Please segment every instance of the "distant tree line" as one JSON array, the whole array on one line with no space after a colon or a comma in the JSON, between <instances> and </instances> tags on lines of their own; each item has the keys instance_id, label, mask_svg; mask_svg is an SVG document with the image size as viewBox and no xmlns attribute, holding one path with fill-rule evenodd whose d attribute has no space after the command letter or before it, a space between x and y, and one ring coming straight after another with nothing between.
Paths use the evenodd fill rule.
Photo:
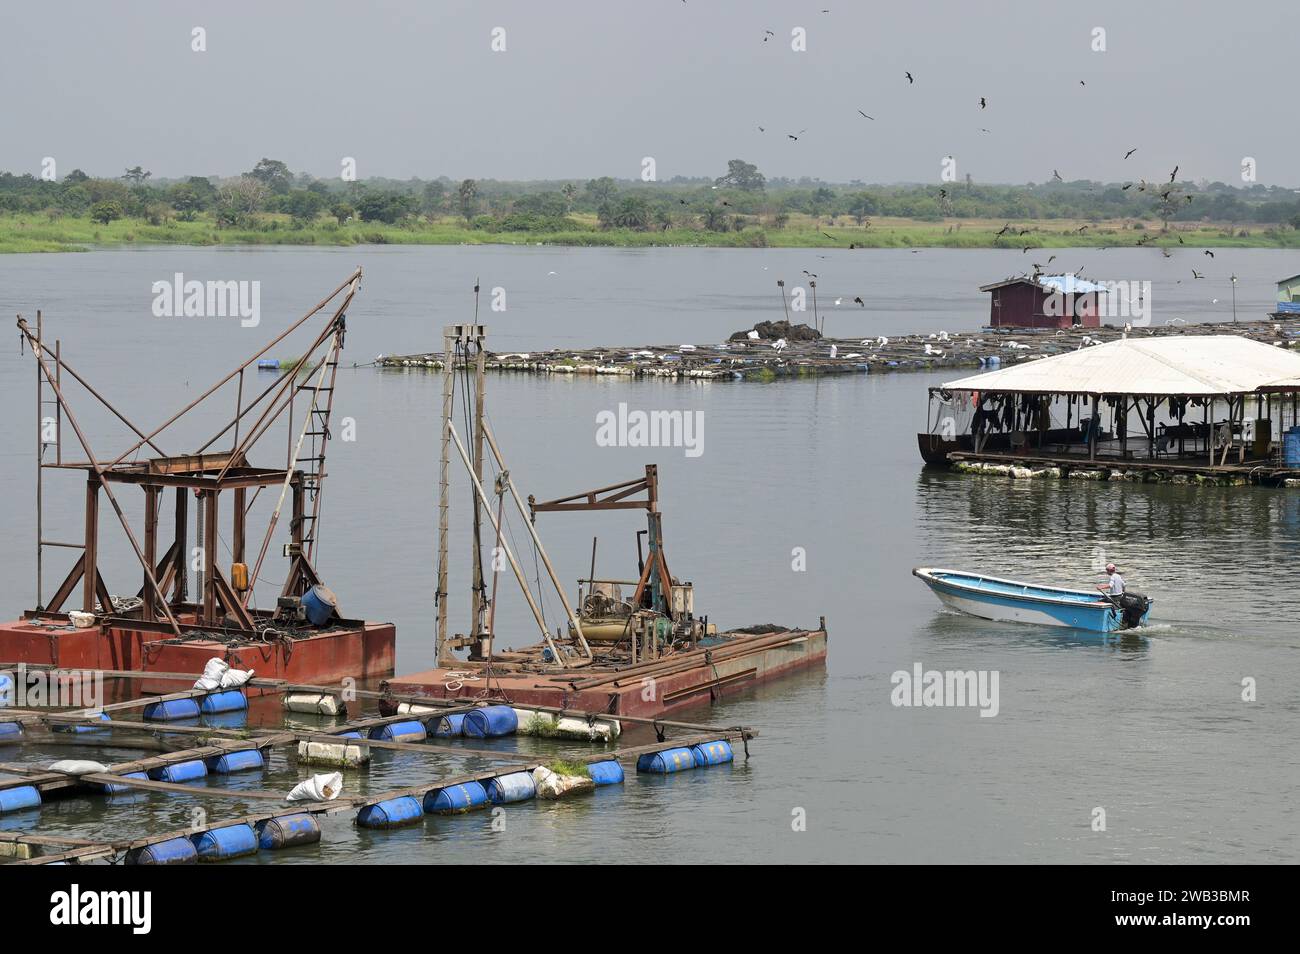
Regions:
<instances>
[{"instance_id":1,"label":"distant tree line","mask_svg":"<svg viewBox=\"0 0 1300 954\"><path fill-rule=\"evenodd\" d=\"M678 177L661 183L612 179L513 182L492 180L327 180L291 171L283 161L263 158L244 174L227 178L196 176L173 180L156 179L139 165L113 177L94 177L77 168L56 182L28 174L0 173L0 212L86 217L103 224L127 217L155 224L208 218L219 228L279 227L286 216L295 227L356 222L412 225L456 218L464 227L491 232L558 232L591 229L665 230L676 227L724 232L758 228L784 228L795 214L810 216L815 224L869 226L872 218L1030 220L1070 219L1093 221L1121 219L1300 226L1300 196L1290 189L1256 184L1238 188L1224 183L1102 183L1082 180L1013 186L970 183L875 185L767 178L751 163L735 158L716 179Z\"/></svg>"}]
</instances>

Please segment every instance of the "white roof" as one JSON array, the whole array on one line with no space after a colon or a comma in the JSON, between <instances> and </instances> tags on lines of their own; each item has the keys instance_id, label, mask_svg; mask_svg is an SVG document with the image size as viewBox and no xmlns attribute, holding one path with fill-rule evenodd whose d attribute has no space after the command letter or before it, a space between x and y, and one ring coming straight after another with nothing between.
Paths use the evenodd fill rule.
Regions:
<instances>
[{"instance_id":1,"label":"white roof","mask_svg":"<svg viewBox=\"0 0 1300 954\"><path fill-rule=\"evenodd\" d=\"M1123 339L948 382L943 386L949 390L1054 393L1172 395L1219 395L1249 393L1259 390L1300 390L1300 353L1233 335L1197 336L1175 335Z\"/></svg>"},{"instance_id":2,"label":"white roof","mask_svg":"<svg viewBox=\"0 0 1300 954\"><path fill-rule=\"evenodd\" d=\"M1105 293L1109 290L1103 285L1077 278L1073 273L1063 275L1043 275L1038 278L1039 284L1045 287L1049 287L1062 294L1085 294L1095 292Z\"/></svg>"}]
</instances>

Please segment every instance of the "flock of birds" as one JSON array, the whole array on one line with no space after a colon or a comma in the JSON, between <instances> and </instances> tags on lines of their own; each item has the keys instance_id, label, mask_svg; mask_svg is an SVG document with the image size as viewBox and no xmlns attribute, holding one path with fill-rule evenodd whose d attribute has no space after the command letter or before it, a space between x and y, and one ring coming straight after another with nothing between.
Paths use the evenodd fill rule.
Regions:
<instances>
[{"instance_id":1,"label":"flock of birds","mask_svg":"<svg viewBox=\"0 0 1300 954\"><path fill-rule=\"evenodd\" d=\"M1179 190L1176 183L1180 165L1176 164L1169 176L1168 183L1163 189L1151 184L1144 178L1123 183L1122 190L1126 191L1136 185L1143 194L1149 190L1160 198L1168 206L1181 199L1189 203L1193 201L1194 196ZM1020 236L1032 234L1033 229L1013 229L1012 223L1007 223L995 235L999 238L1011 231ZM1032 277L1036 278L1044 273L1045 266L1050 264L1057 257L1053 255L1042 265L1033 262ZM949 191L945 188L940 188L939 193L941 207L951 207ZM1145 247L1155 238L1151 235L1144 235L1135 242L1136 247ZM802 129L795 133L787 133L786 138L796 143L808 130ZM980 96L977 103L982 112L988 108L988 97ZM905 71L904 76L909 86L915 85L916 79L911 71ZM1128 160L1138 151L1138 147L1132 147L1123 154L1123 160ZM1057 169L1052 169L1052 181L1065 181ZM1205 273L1192 269L1192 278L1196 280L1205 278ZM868 120L875 121L875 117L858 108L858 114ZM768 29L762 39L765 43L776 35ZM1073 231L1082 235L1089 227L1086 223ZM1161 247L1162 256L1166 258L1173 257L1169 249ZM859 295L851 300L865 308L865 303ZM1022 248L1022 254L1026 254L1037 246L1027 245ZM1214 259L1214 252L1206 248L1202 254ZM1082 266L1071 274L1078 275L1084 270ZM766 127L758 125L759 132L766 132ZM857 249L856 243L850 243L849 249ZM1182 237L1178 236L1179 245L1185 244ZM989 129L981 127L980 132L989 133ZM843 301L842 297L835 300L837 306ZM1086 82L1081 79L1078 84L1086 87ZM827 238L836 238L823 231ZM864 226L871 227L869 219ZM1108 246L1099 246L1104 251ZM919 250L913 249L913 255ZM1175 284L1182 284L1180 279Z\"/></svg>"}]
</instances>

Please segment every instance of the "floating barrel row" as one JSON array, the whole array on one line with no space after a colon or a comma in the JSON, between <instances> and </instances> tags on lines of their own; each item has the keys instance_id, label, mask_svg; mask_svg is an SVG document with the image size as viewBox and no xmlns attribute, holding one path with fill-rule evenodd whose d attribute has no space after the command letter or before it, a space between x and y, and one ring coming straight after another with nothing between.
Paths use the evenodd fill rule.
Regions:
<instances>
[{"instance_id":1,"label":"floating barrel row","mask_svg":"<svg viewBox=\"0 0 1300 954\"><path fill-rule=\"evenodd\" d=\"M259 748L232 751L205 760L188 760L159 767L147 772L132 772L121 775L123 779L151 780L175 783L186 783L213 773L223 774L264 769L264 758ZM39 806L42 801L37 786L19 786L0 790L0 813ZM95 790L107 795L117 795L132 791L133 787L127 784L95 783Z\"/></svg>"},{"instance_id":2,"label":"floating barrel row","mask_svg":"<svg viewBox=\"0 0 1300 954\"><path fill-rule=\"evenodd\" d=\"M656 752L643 754L638 759L636 768L639 773L662 774L669 774L690 769L731 762L734 760L734 753L730 744L723 739L687 747L675 747Z\"/></svg>"},{"instance_id":3,"label":"floating barrel row","mask_svg":"<svg viewBox=\"0 0 1300 954\"><path fill-rule=\"evenodd\" d=\"M311 813L292 813L259 821L256 826L240 823L212 828L189 837L175 837L127 852L126 863L136 865L169 865L228 860L253 854L260 850L275 850L312 844L320 842L321 832L318 820Z\"/></svg>"},{"instance_id":4,"label":"floating barrel row","mask_svg":"<svg viewBox=\"0 0 1300 954\"><path fill-rule=\"evenodd\" d=\"M56 724L52 726L54 732L74 734L95 734L107 731L106 727L94 725L72 724ZM102 712L97 717L99 722L111 722L110 716L106 712Z\"/></svg>"},{"instance_id":5,"label":"floating barrel row","mask_svg":"<svg viewBox=\"0 0 1300 954\"><path fill-rule=\"evenodd\" d=\"M144 708L143 719L150 721L172 721L196 718L200 716L243 711L248 709L248 702L243 690L226 690L211 693L197 698L174 699L152 703Z\"/></svg>"},{"instance_id":6,"label":"floating barrel row","mask_svg":"<svg viewBox=\"0 0 1300 954\"><path fill-rule=\"evenodd\" d=\"M454 737L487 738L518 734L592 741L612 741L621 735L621 725L616 719L602 717L586 718L561 716L543 711L498 705L477 708L467 713L442 714L437 708L406 703L400 703L397 710L399 714L416 716L423 724L426 737Z\"/></svg>"},{"instance_id":7,"label":"floating barrel row","mask_svg":"<svg viewBox=\"0 0 1300 954\"><path fill-rule=\"evenodd\" d=\"M392 829L416 823L426 814L460 814L491 805L498 805L526 801L536 797L536 786L531 772L521 771L490 778L483 781L470 781L428 791L422 801L412 796L402 796L363 807L356 818L360 827L376 829ZM591 778L597 786L621 783L624 779L622 767L616 759L588 764Z\"/></svg>"}]
</instances>

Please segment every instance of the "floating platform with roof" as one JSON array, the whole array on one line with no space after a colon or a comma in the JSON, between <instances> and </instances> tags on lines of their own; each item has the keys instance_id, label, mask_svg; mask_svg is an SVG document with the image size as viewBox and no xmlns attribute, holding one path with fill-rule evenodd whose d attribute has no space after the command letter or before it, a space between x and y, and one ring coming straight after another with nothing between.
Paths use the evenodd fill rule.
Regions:
<instances>
[{"instance_id":1,"label":"floating platform with roof","mask_svg":"<svg viewBox=\"0 0 1300 954\"><path fill-rule=\"evenodd\" d=\"M955 380L929 389L928 428L917 437L926 464L1022 477L1049 476L1235 484L1300 485L1300 355L1291 349L1233 335L1130 337Z\"/></svg>"}]
</instances>

